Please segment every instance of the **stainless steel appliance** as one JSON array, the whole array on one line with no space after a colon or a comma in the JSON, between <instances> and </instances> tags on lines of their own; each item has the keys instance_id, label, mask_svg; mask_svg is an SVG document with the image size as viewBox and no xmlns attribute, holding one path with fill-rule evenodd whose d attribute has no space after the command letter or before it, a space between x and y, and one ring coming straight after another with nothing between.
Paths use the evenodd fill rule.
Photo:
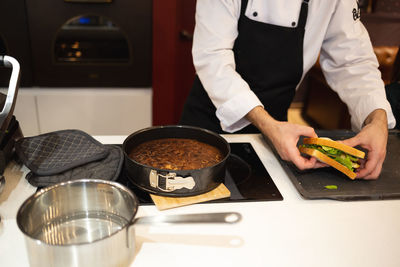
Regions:
<instances>
[{"instance_id":1,"label":"stainless steel appliance","mask_svg":"<svg viewBox=\"0 0 400 267\"><path fill-rule=\"evenodd\" d=\"M0 175L2 175L5 169L7 164L13 156L14 152L14 147L15 141L23 136L18 122L13 115L15 105L18 92L20 76L20 65L18 61L14 58L9 56L0 56L0 67L4 67L12 70L6 95L0 93L0 105L1 109L0 116Z\"/></svg>"},{"instance_id":2,"label":"stainless steel appliance","mask_svg":"<svg viewBox=\"0 0 400 267\"><path fill-rule=\"evenodd\" d=\"M14 147L15 141L23 136L18 122L12 114L15 106L18 91L20 76L20 66L17 60L13 57L0 55L0 67L5 67L11 69L11 77L9 81L9 86L6 95L0 93L0 105L1 109L0 114L0 195L5 187L6 180L3 174L8 163L12 158L14 154ZM1 217L0 222L1 224Z\"/></svg>"}]
</instances>

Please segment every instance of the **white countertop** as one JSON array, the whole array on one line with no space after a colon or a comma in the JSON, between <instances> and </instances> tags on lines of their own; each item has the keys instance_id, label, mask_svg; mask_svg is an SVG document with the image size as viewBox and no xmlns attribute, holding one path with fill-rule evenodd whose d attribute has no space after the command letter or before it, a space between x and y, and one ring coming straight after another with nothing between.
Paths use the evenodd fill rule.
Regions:
<instances>
[{"instance_id":1,"label":"white countertop","mask_svg":"<svg viewBox=\"0 0 400 267\"><path fill-rule=\"evenodd\" d=\"M159 212L154 205L140 206L138 216L164 214L198 213L236 211L242 214L242 221L233 225L204 224L168 226L136 226L136 256L131 266L161 266L165 267L212 266L262 267L269 266L329 266L396 267L400 266L400 200L388 200L343 202L332 200L306 200L301 197L268 146L260 135L223 135L230 142L251 142L284 198L282 201L202 204L192 205ZM9 181L6 176L6 188L0 198L0 214L2 221L0 228L0 266L29 266L23 236L17 227L15 219L17 210L24 200L36 190L23 179L16 181ZM95 137L103 143L123 143L124 136Z\"/></svg>"}]
</instances>

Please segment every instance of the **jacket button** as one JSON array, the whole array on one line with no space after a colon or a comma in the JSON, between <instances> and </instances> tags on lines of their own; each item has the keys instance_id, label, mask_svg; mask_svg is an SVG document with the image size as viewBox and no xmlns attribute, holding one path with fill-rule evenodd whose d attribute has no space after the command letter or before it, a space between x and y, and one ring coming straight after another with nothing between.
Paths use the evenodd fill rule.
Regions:
<instances>
[{"instance_id":1,"label":"jacket button","mask_svg":"<svg viewBox=\"0 0 400 267\"><path fill-rule=\"evenodd\" d=\"M257 12L253 12L253 16L255 17L259 14Z\"/></svg>"},{"instance_id":2,"label":"jacket button","mask_svg":"<svg viewBox=\"0 0 400 267\"><path fill-rule=\"evenodd\" d=\"M292 22L291 26L292 24L293 28L296 24L296 22Z\"/></svg>"}]
</instances>

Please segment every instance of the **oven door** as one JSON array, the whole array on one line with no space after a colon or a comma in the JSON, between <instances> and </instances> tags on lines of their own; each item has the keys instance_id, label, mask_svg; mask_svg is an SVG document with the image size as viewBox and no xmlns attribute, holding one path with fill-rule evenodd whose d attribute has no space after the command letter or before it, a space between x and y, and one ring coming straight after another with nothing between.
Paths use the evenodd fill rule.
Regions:
<instances>
[{"instance_id":1,"label":"oven door","mask_svg":"<svg viewBox=\"0 0 400 267\"><path fill-rule=\"evenodd\" d=\"M64 87L92 86L101 87L150 87L151 81L152 6L151 1L141 1L121 0L101 3L88 1L77 3L49 0L31 0L26 2L34 63L34 73L36 85L41 86Z\"/></svg>"}]
</instances>

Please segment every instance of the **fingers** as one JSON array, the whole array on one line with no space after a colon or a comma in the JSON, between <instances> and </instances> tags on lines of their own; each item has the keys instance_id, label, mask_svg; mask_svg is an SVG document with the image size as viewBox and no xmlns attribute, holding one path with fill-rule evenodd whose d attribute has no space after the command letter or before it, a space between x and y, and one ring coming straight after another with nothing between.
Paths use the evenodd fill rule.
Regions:
<instances>
[{"instance_id":1,"label":"fingers","mask_svg":"<svg viewBox=\"0 0 400 267\"><path fill-rule=\"evenodd\" d=\"M379 156L377 153L371 152L368 157L368 159L366 163L365 162L365 167L360 170L357 173L357 178L370 179L377 179L382 169L383 162L385 157Z\"/></svg>"},{"instance_id":2,"label":"fingers","mask_svg":"<svg viewBox=\"0 0 400 267\"><path fill-rule=\"evenodd\" d=\"M377 179L382 169L382 167L385 157L386 151L384 145L376 144L370 141L365 140L364 136L359 134L351 138L341 141L343 143L350 146L354 147L359 145L368 150L368 158L366 162L358 169L357 174L357 178L368 179ZM378 140L377 139L372 140Z\"/></svg>"},{"instance_id":3,"label":"fingers","mask_svg":"<svg viewBox=\"0 0 400 267\"><path fill-rule=\"evenodd\" d=\"M288 151L289 160L293 162L299 170L303 170L308 169L321 167L325 166L324 164L320 163L317 159L313 157L309 158L306 158L302 156L301 155L296 145L295 147L289 148ZM296 144L300 136L314 137L318 137L316 133L315 132L314 128L307 126L301 126L297 128L297 133Z\"/></svg>"},{"instance_id":4,"label":"fingers","mask_svg":"<svg viewBox=\"0 0 400 267\"><path fill-rule=\"evenodd\" d=\"M321 162L317 160L316 161L316 165L315 163L314 168L318 168L329 167L329 165L325 163Z\"/></svg>"},{"instance_id":5,"label":"fingers","mask_svg":"<svg viewBox=\"0 0 400 267\"><path fill-rule=\"evenodd\" d=\"M316 163L317 162L315 158L312 158L314 157L308 159L301 156L297 156L299 157L295 157L291 160L296 166L299 170L303 170L307 169L314 168L314 167Z\"/></svg>"},{"instance_id":6,"label":"fingers","mask_svg":"<svg viewBox=\"0 0 400 267\"><path fill-rule=\"evenodd\" d=\"M382 163L380 164L375 168L373 172L372 172L368 175L363 178L367 180L372 179L377 179L379 176L381 172L382 168Z\"/></svg>"},{"instance_id":7,"label":"fingers","mask_svg":"<svg viewBox=\"0 0 400 267\"><path fill-rule=\"evenodd\" d=\"M299 170L314 169L326 167L330 166L317 160L315 157L305 158L301 156L298 158L294 158L292 161L296 166Z\"/></svg>"},{"instance_id":8,"label":"fingers","mask_svg":"<svg viewBox=\"0 0 400 267\"><path fill-rule=\"evenodd\" d=\"M307 169L323 167L326 165L322 163L321 163L315 158L314 157L306 158L302 156L301 155L298 149L296 148L290 155L291 157L289 158L290 162L291 160L299 170L303 170Z\"/></svg>"},{"instance_id":9,"label":"fingers","mask_svg":"<svg viewBox=\"0 0 400 267\"><path fill-rule=\"evenodd\" d=\"M298 149L297 144L300 136L314 137L318 137L315 131L312 127L292 124L288 123L280 123L279 125L272 134L270 133L269 137L276 149L281 158L286 161L290 161L300 170L315 168L325 167L327 165L320 162L315 158L306 158L301 155Z\"/></svg>"}]
</instances>

